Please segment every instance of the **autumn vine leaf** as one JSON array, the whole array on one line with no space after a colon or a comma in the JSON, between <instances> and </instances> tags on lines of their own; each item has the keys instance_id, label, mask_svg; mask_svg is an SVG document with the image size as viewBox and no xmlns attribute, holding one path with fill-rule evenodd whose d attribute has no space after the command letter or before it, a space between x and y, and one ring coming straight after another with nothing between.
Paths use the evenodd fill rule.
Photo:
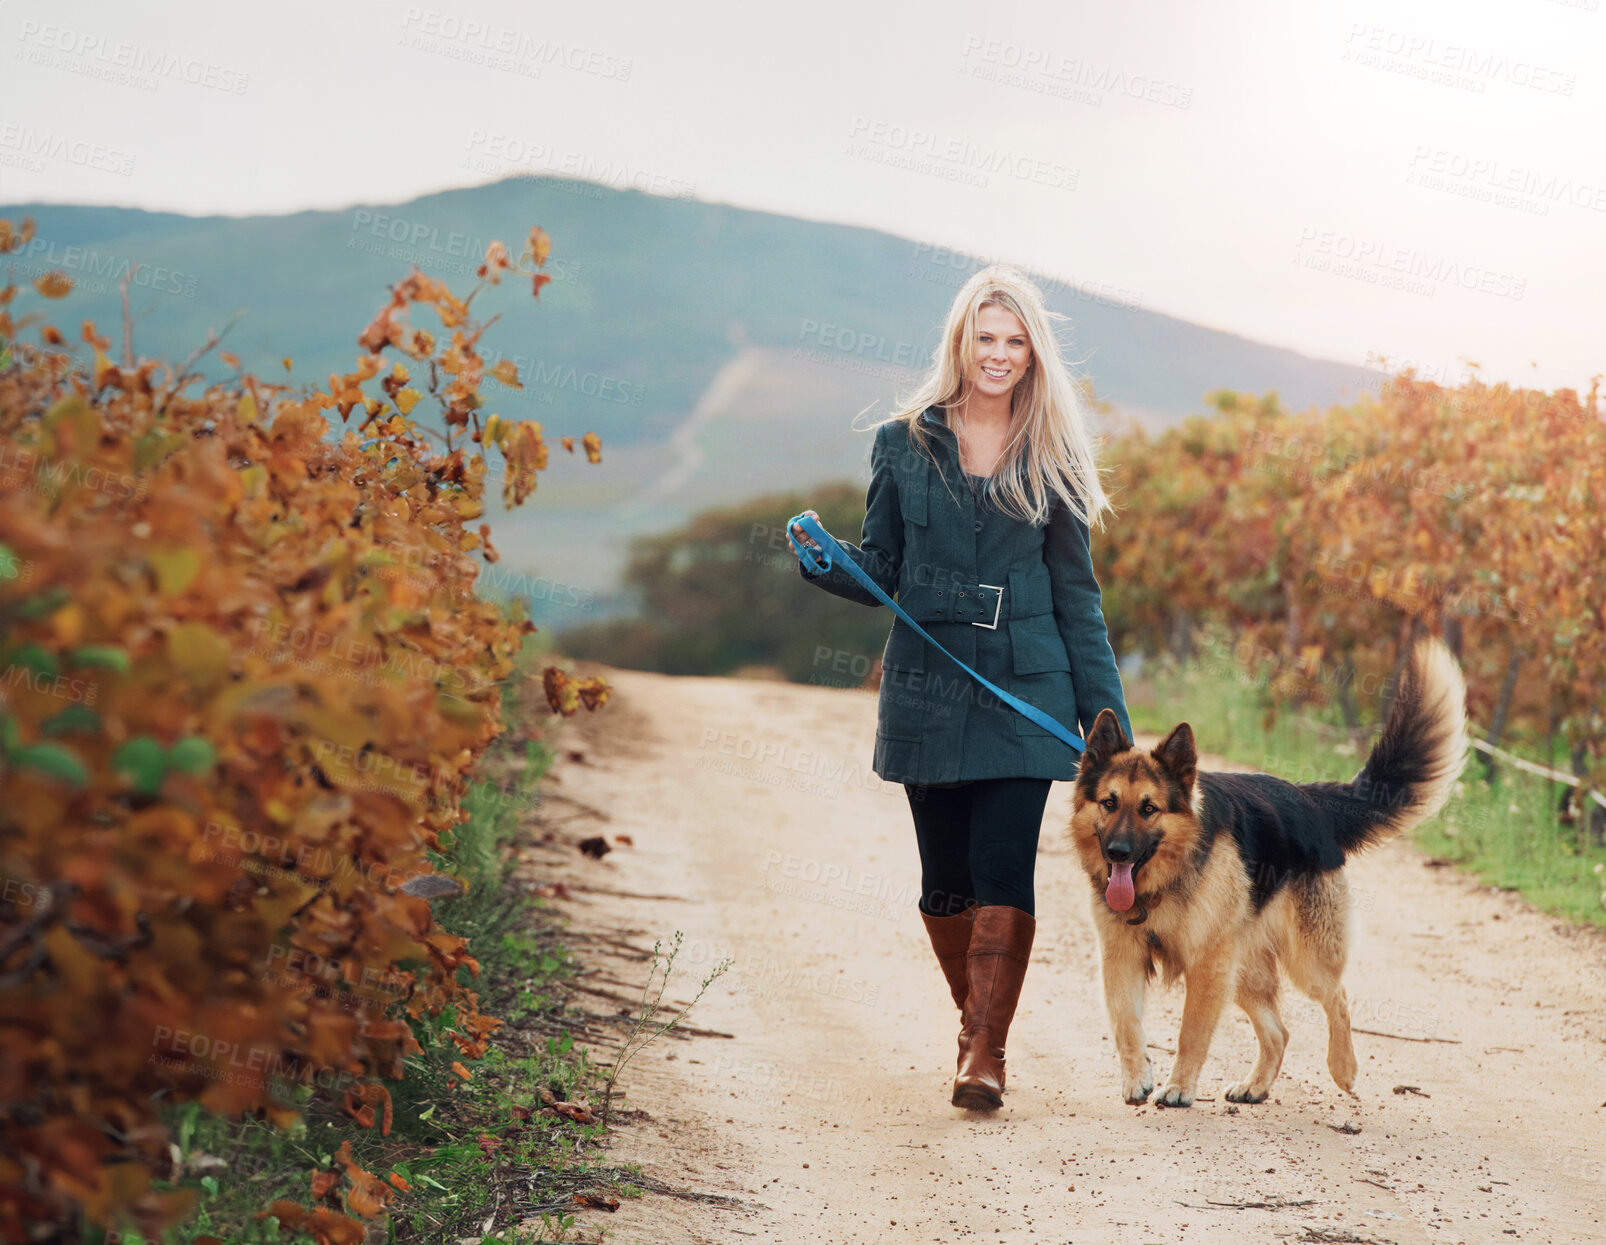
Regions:
<instances>
[{"instance_id":1,"label":"autumn vine leaf","mask_svg":"<svg viewBox=\"0 0 1606 1245\"><path fill-rule=\"evenodd\" d=\"M74 284L72 278L62 271L54 270L42 275L35 280L34 287L42 296L52 299L61 299L71 292Z\"/></svg>"},{"instance_id":2,"label":"autumn vine leaf","mask_svg":"<svg viewBox=\"0 0 1606 1245\"><path fill-rule=\"evenodd\" d=\"M551 245L550 239L543 229L536 227L531 230L520 260L530 259L537 268L544 267L550 255ZM551 282L552 278L549 274L537 272L532 274L533 286L532 294L538 298L543 287Z\"/></svg>"}]
</instances>

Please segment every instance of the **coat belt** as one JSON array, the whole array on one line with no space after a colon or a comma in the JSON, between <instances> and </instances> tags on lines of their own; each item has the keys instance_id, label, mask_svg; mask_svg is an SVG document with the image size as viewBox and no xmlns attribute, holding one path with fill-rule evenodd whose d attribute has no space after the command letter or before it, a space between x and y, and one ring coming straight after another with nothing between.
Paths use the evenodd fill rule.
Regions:
<instances>
[{"instance_id":1,"label":"coat belt","mask_svg":"<svg viewBox=\"0 0 1606 1245\"><path fill-rule=\"evenodd\" d=\"M899 595L899 603L915 620L923 623L942 622L978 624L988 626L1008 620L1052 613L1052 599L1047 577L1026 576L1016 572L1002 581L968 582L945 581L940 583L912 585Z\"/></svg>"}]
</instances>

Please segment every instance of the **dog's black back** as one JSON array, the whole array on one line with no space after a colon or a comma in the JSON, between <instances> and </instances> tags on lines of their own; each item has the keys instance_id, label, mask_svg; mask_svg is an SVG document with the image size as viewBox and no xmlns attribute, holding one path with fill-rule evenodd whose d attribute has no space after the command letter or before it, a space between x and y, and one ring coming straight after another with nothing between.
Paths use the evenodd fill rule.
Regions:
<instances>
[{"instance_id":1,"label":"dog's black back","mask_svg":"<svg viewBox=\"0 0 1606 1245\"><path fill-rule=\"evenodd\" d=\"M1265 773L1201 772L1198 776L1202 803L1200 854L1206 857L1218 833L1231 833L1250 879L1253 908L1258 912L1277 890L1295 877L1333 871L1344 865L1347 845L1355 844L1360 816L1364 815L1347 784L1332 783L1297 785Z\"/></svg>"}]
</instances>

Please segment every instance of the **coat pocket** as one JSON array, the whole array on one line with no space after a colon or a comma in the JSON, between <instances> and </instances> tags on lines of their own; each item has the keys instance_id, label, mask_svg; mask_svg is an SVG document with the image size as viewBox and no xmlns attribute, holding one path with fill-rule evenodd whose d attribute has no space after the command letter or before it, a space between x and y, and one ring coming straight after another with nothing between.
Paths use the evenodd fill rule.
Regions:
<instances>
[{"instance_id":1,"label":"coat pocket","mask_svg":"<svg viewBox=\"0 0 1606 1245\"><path fill-rule=\"evenodd\" d=\"M878 735L874 748L872 769L887 782L920 782L920 762L921 742L917 739L904 739Z\"/></svg>"},{"instance_id":2,"label":"coat pocket","mask_svg":"<svg viewBox=\"0 0 1606 1245\"><path fill-rule=\"evenodd\" d=\"M1075 733L1075 692L1067 650L1050 614L1009 621L1013 673L1017 676L1010 689L1016 696L1055 718ZM1012 710L1017 735L1048 737L1051 733L1023 714Z\"/></svg>"},{"instance_id":3,"label":"coat pocket","mask_svg":"<svg viewBox=\"0 0 1606 1245\"><path fill-rule=\"evenodd\" d=\"M1067 649L1051 614L1010 620L1009 627L1012 657L1012 668L1015 674L1022 675L1071 670Z\"/></svg>"}]
</instances>

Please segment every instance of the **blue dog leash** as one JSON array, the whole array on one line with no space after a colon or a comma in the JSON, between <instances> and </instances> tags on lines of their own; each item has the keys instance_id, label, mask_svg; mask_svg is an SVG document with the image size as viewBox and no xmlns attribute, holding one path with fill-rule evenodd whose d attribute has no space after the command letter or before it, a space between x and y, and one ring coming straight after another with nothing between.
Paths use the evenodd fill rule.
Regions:
<instances>
[{"instance_id":1,"label":"blue dog leash","mask_svg":"<svg viewBox=\"0 0 1606 1245\"><path fill-rule=\"evenodd\" d=\"M1044 712L997 686L954 656L932 637L900 606L877 585L815 518L800 514L788 522L787 535L800 561L806 565L812 564L822 572L830 570L833 564L833 554L837 555L848 573L941 653L948 657L1010 707L1045 729L1080 753L1086 748L1083 739ZM792 538L792 528L795 524L821 546L818 558Z\"/></svg>"}]
</instances>

